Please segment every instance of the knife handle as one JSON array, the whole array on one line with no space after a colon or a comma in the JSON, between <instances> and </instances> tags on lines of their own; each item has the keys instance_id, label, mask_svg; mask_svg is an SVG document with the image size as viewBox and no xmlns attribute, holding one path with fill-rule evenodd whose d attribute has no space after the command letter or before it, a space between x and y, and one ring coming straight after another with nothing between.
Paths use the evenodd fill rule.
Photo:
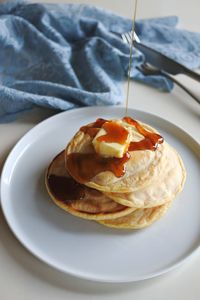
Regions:
<instances>
[{"instance_id":1,"label":"knife handle","mask_svg":"<svg viewBox=\"0 0 200 300\"><path fill-rule=\"evenodd\" d=\"M160 71L160 75L162 75L174 82L174 83L180 87L188 94L199 104L200 104L200 98L196 98L198 97L194 94L187 88L178 80L172 75L169 74L163 71Z\"/></svg>"},{"instance_id":2,"label":"knife handle","mask_svg":"<svg viewBox=\"0 0 200 300\"><path fill-rule=\"evenodd\" d=\"M176 61L170 58L158 51L140 42L140 43L133 41L133 45L140 51L143 53L147 63L149 63L162 70L168 73L173 75L182 74L186 75L200 83L200 74L199 74L183 65Z\"/></svg>"},{"instance_id":3,"label":"knife handle","mask_svg":"<svg viewBox=\"0 0 200 300\"><path fill-rule=\"evenodd\" d=\"M191 70L184 66L183 65L182 74L186 75L199 82L200 82L200 74L197 73Z\"/></svg>"}]
</instances>

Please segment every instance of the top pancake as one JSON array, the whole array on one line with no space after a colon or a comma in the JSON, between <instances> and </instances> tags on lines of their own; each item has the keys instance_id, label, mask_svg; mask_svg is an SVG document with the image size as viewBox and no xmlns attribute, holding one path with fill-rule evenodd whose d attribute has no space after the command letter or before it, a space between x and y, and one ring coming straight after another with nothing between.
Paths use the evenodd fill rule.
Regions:
<instances>
[{"instance_id":1,"label":"top pancake","mask_svg":"<svg viewBox=\"0 0 200 300\"><path fill-rule=\"evenodd\" d=\"M156 179L159 175L161 171L162 167L162 161L163 155L165 151L165 141L162 145L161 143L158 148L154 151L149 150L131 151L130 154L131 157L125 165L126 170L125 174L121 177L116 177L112 172L108 171L102 172L93 177L90 181L83 183L87 186L104 192L128 193L142 188L148 185ZM92 143L92 138L88 134L81 131L78 131L69 143L65 151L66 156L72 153L95 153ZM123 125L129 132L131 136L131 141L141 141L144 137L139 133L135 127L123 121ZM139 122L145 129L156 134L158 132L154 129L146 124ZM74 174L69 174L72 176Z\"/></svg>"}]
</instances>

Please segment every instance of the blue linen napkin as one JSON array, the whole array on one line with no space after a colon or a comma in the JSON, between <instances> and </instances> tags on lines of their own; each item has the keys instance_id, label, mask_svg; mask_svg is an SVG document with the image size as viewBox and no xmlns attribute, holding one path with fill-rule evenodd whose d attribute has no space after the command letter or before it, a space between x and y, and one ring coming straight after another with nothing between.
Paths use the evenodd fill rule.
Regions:
<instances>
[{"instance_id":1,"label":"blue linen napkin","mask_svg":"<svg viewBox=\"0 0 200 300\"><path fill-rule=\"evenodd\" d=\"M121 103L124 99L123 95L122 82L127 75L129 59L129 48L114 32L119 34L131 30L131 20L113 14L104 10L95 7L84 5L62 4L32 4L20 1L4 3L0 5L0 122L7 121L19 113L37 106L47 107L62 110L70 109L82 106L97 105L109 105ZM162 18L137 21L136 31L142 41L191 68L198 68L200 64L200 34L176 29L177 17ZM171 82L160 76L143 76L135 67L144 60L143 55L135 50L133 56L131 75L135 80L141 81L160 89L170 91L173 86Z\"/></svg>"}]
</instances>

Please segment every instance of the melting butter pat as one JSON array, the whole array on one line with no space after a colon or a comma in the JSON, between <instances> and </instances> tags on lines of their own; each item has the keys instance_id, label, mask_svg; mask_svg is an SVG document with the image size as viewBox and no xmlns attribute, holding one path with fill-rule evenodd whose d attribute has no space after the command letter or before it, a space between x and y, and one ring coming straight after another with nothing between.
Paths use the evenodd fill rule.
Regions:
<instances>
[{"instance_id":1,"label":"melting butter pat","mask_svg":"<svg viewBox=\"0 0 200 300\"><path fill-rule=\"evenodd\" d=\"M129 135L126 142L124 143L126 144L120 144L115 142L111 142L99 141L98 138L106 134L106 131L102 128L101 128L98 133L95 137L92 142L96 152L102 156L109 157L111 157L122 158L125 152L127 151L129 143Z\"/></svg>"}]
</instances>

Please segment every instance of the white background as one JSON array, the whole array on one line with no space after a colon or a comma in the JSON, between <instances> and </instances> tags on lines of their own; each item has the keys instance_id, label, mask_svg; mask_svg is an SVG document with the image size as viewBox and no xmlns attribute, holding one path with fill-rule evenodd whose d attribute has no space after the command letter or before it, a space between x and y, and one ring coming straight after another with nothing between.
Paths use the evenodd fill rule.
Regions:
<instances>
[{"instance_id":1,"label":"white background","mask_svg":"<svg viewBox=\"0 0 200 300\"><path fill-rule=\"evenodd\" d=\"M88 299L89 296L93 299L146 299L150 300L165 299L199 299L200 291L200 286L199 282L200 274L200 253L198 253L188 262L182 267L168 274L158 278L132 284L100 284L72 278L52 269L39 261L26 251L14 237L8 228L1 212L0 213L0 297L2 300L45 299ZM164 93L134 82L131 84L130 107L154 113L171 121L188 131L193 137L200 141L200 125L199 121L200 111L200 106L197 104L179 88L175 88L171 94ZM200 0L139 0L138 18L153 17L171 15L178 15L180 18L180 26L195 31L200 31L200 23L199 19L200 7ZM21 136L36 124L45 118L53 114L51 110L36 109L28 113L13 123L0 125L0 170L9 151ZM100 6L111 10L127 17L131 17L131 4L132 0L91 0L87 1L71 1L71 3L86 3ZM200 85L188 79L178 76L200 97ZM44 2L54 2L49 0Z\"/></svg>"}]
</instances>

